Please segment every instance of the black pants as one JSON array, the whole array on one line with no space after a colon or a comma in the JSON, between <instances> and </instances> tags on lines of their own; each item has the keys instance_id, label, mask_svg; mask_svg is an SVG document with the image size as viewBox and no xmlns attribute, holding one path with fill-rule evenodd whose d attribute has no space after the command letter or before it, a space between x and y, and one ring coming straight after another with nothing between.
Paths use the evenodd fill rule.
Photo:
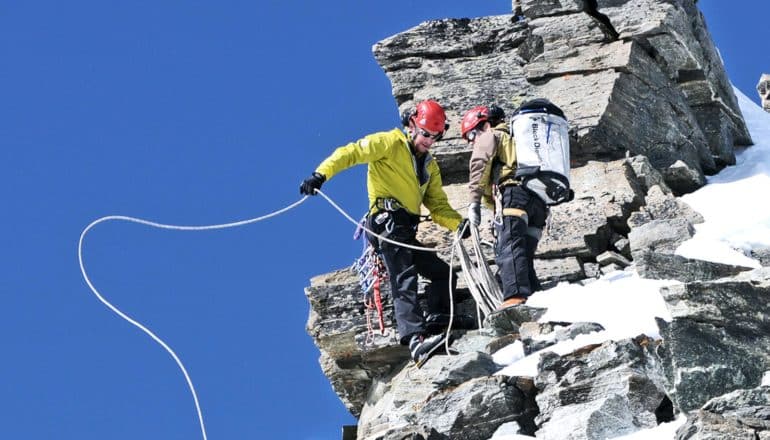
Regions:
<instances>
[{"instance_id":1,"label":"black pants","mask_svg":"<svg viewBox=\"0 0 770 440\"><path fill-rule=\"evenodd\" d=\"M511 185L501 188L503 208L516 208L526 212L526 217L514 215L503 215L501 224L495 224L497 237L496 248L496 259L502 284L504 300L513 297L527 297L541 288L534 267L534 257L537 245L548 214L548 209L540 198L517 185Z\"/></svg>"},{"instance_id":2,"label":"black pants","mask_svg":"<svg viewBox=\"0 0 770 440\"><path fill-rule=\"evenodd\" d=\"M412 334L425 332L424 313L417 299L418 285L418 274L430 280L431 284L427 291L428 297L427 305L429 313L449 313L449 303L450 269L448 264L442 260L433 252L416 250L393 244L369 235L370 241L379 248L388 271L392 293L397 330L402 344L407 344ZM424 246L416 240L416 229L420 218L410 214L402 208L396 211L383 211L370 215L367 221L367 228L392 240L416 246ZM452 288L456 287L456 278L452 277Z\"/></svg>"}]
</instances>

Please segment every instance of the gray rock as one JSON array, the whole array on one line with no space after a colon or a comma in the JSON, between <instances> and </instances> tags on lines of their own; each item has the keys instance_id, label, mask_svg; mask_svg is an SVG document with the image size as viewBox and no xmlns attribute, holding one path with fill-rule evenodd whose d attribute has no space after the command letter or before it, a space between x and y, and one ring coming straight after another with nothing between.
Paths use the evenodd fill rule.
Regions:
<instances>
[{"instance_id":1,"label":"gray rock","mask_svg":"<svg viewBox=\"0 0 770 440\"><path fill-rule=\"evenodd\" d=\"M597 261L600 265L605 266L610 264L614 264L622 268L630 266L631 262L627 260L624 256L616 252L610 251L605 251L605 252L597 256Z\"/></svg>"},{"instance_id":2,"label":"gray rock","mask_svg":"<svg viewBox=\"0 0 770 440\"><path fill-rule=\"evenodd\" d=\"M569 282L573 281L577 281L585 278L585 274L578 258L574 257L566 258L544 259L535 259L534 265L539 280L544 289L550 288L563 281Z\"/></svg>"},{"instance_id":3,"label":"gray rock","mask_svg":"<svg viewBox=\"0 0 770 440\"><path fill-rule=\"evenodd\" d=\"M666 287L660 290L672 315L672 322L657 320L665 342L659 350L669 383L669 396L679 410L689 412L699 408L710 399L740 388L750 388L758 386L764 372L770 368L770 357L767 350L770 344L770 269L763 268L715 281L696 282Z\"/></svg>"},{"instance_id":4,"label":"gray rock","mask_svg":"<svg viewBox=\"0 0 770 440\"><path fill-rule=\"evenodd\" d=\"M497 335L501 336L512 333L517 333L521 324L528 322L536 322L546 311L546 309L532 307L525 305L519 305L504 309L501 311L491 314L484 319L484 327L489 329Z\"/></svg>"},{"instance_id":5,"label":"gray rock","mask_svg":"<svg viewBox=\"0 0 770 440\"><path fill-rule=\"evenodd\" d=\"M679 242L689 237L700 216L675 197L704 185L706 175L734 162L733 146L752 143L724 69L694 0L522 0L522 9L528 20L519 23L508 16L429 21L374 45L373 54L391 81L393 94L401 111L428 97L438 99L446 108L451 126L443 141L433 148L444 178L452 205L464 213L467 196L469 146L459 138L458 122L466 109L479 104L497 103L510 112L524 99L546 96L563 109L569 118L574 201L554 207L537 253L536 266L544 285L598 276L600 255L610 250L632 258L640 272L654 277L707 278L733 273L731 268L683 260L671 255ZM358 281L351 271L345 269L312 279L306 291L311 307L307 329L321 352L320 365L348 410L360 418L358 438L398 439L487 438L502 424L517 425L523 433L534 433L535 388L486 376L492 367L486 355L543 315L544 310L523 308L487 320L488 329L463 333L455 344L464 354L454 357L436 356L420 370L413 369L406 349L396 341L388 286L384 286L386 335L369 334ZM755 371L768 369L767 354L751 349L749 341L766 348L768 329L762 305L743 303L759 300L767 280L755 274L749 282L739 275L732 281L689 283L683 292L698 292L702 299L671 293L674 321L660 324L667 342L661 347L677 408L695 409L709 398L743 385L755 386ZM546 356L539 379L543 385L539 435L547 438L598 438L650 426L662 393L654 358L647 347L621 342L563 357ZM453 238L452 233L434 225L422 224L418 236L426 245L447 248ZM458 313L475 313L471 300L458 304ZM483 248L488 262L494 258L492 248ZM561 430L573 426L578 437ZM483 229L483 238L491 240L488 228ZM448 261L448 250L438 255ZM754 250L761 261L763 250Z\"/></svg>"},{"instance_id":6,"label":"gray rock","mask_svg":"<svg viewBox=\"0 0 770 440\"><path fill-rule=\"evenodd\" d=\"M540 258L560 258L574 256L586 259L592 258L608 249L611 238L615 236L615 231L624 231L628 228L626 224L627 218L643 204L644 195L633 170L624 159L607 163L599 162L591 162L584 166L573 170L572 175L576 198L571 202L553 207L548 223L535 255Z\"/></svg>"},{"instance_id":7,"label":"gray rock","mask_svg":"<svg viewBox=\"0 0 770 440\"><path fill-rule=\"evenodd\" d=\"M536 399L540 412L536 419L538 426L537 437L545 439L606 439L657 426L657 412L666 399L660 366L652 352L655 342L645 338L639 338L589 346L565 356L547 353L542 356L535 384L541 390Z\"/></svg>"},{"instance_id":8,"label":"gray rock","mask_svg":"<svg viewBox=\"0 0 770 440\"><path fill-rule=\"evenodd\" d=\"M700 409L689 416L687 422L678 429L676 440L683 440L760 439L766 439L770 433L770 387L761 387L749 390L738 390L713 399L708 402Z\"/></svg>"},{"instance_id":9,"label":"gray rock","mask_svg":"<svg viewBox=\"0 0 770 440\"><path fill-rule=\"evenodd\" d=\"M663 192L663 188L657 185L655 185L648 190L645 196L645 205L635 212L631 214L627 223L630 228L636 228L653 220L671 220L681 218L685 219L692 224L698 224L704 221L702 215L695 211L688 205L679 198L673 196L672 194Z\"/></svg>"},{"instance_id":10,"label":"gray rock","mask_svg":"<svg viewBox=\"0 0 770 440\"><path fill-rule=\"evenodd\" d=\"M766 111L770 111L770 74L763 73L761 76L756 88L759 94L762 104L763 109Z\"/></svg>"},{"instance_id":11,"label":"gray rock","mask_svg":"<svg viewBox=\"0 0 770 440\"><path fill-rule=\"evenodd\" d=\"M621 271L624 269L621 265L615 263L611 263L600 267L600 272L604 275L610 274L614 272Z\"/></svg>"},{"instance_id":12,"label":"gray rock","mask_svg":"<svg viewBox=\"0 0 770 440\"><path fill-rule=\"evenodd\" d=\"M671 189L667 186L661 173L653 167L645 156L637 155L627 159L628 163L631 167L635 175L640 186L642 186L644 192L649 192L650 189L656 186L666 195L672 194Z\"/></svg>"},{"instance_id":13,"label":"gray rock","mask_svg":"<svg viewBox=\"0 0 770 440\"><path fill-rule=\"evenodd\" d=\"M348 268L331 273L313 278L310 286L305 291L311 306L306 328L321 352L320 362L323 372L330 380L333 387L350 412L355 416L360 413L373 377L386 375L399 368L410 359L408 350L399 343L395 329L389 283L381 285L385 323L385 335L381 334L376 324L377 317L375 311L367 311L363 305L363 297L356 274ZM475 306L467 305L473 300L467 300L456 307L456 313L468 313L475 317ZM370 313L375 331L369 333L366 314ZM422 290L419 297L424 307L425 296Z\"/></svg>"},{"instance_id":14,"label":"gray rock","mask_svg":"<svg viewBox=\"0 0 770 440\"><path fill-rule=\"evenodd\" d=\"M612 243L613 247L619 252L627 259L631 259L630 242L627 238L621 238Z\"/></svg>"},{"instance_id":15,"label":"gray rock","mask_svg":"<svg viewBox=\"0 0 770 440\"><path fill-rule=\"evenodd\" d=\"M642 251L636 254L635 265L637 272L641 277L649 279L674 280L685 282L706 281L733 276L741 272L752 270L752 268L694 259L690 259L677 255Z\"/></svg>"},{"instance_id":16,"label":"gray rock","mask_svg":"<svg viewBox=\"0 0 770 440\"><path fill-rule=\"evenodd\" d=\"M499 350L509 345L514 343L520 339L518 334L507 334L495 338L490 341L485 348L485 352L491 355L495 353Z\"/></svg>"},{"instance_id":17,"label":"gray rock","mask_svg":"<svg viewBox=\"0 0 770 440\"><path fill-rule=\"evenodd\" d=\"M452 348L457 350L462 353L469 352L483 352L488 354L492 354L488 349L489 345L498 338L491 330L482 328L477 330L462 331L456 330L452 332L455 339L452 344Z\"/></svg>"},{"instance_id":18,"label":"gray rock","mask_svg":"<svg viewBox=\"0 0 770 440\"><path fill-rule=\"evenodd\" d=\"M671 2L655 0L598 0L598 11L606 16L622 39L633 38L654 53L658 63L669 78L676 82L687 98L688 103L696 114L704 114L703 107L710 106L719 110L699 119L699 124L708 138L710 147L720 140L718 135L715 140L709 137L714 133L730 133L729 139L722 139L729 144L748 145L752 143L735 96L719 55L709 33L702 14L696 8L695 1L689 0ZM711 151L719 157L717 147Z\"/></svg>"},{"instance_id":19,"label":"gray rock","mask_svg":"<svg viewBox=\"0 0 770 440\"><path fill-rule=\"evenodd\" d=\"M576 323L524 323L520 328L520 337L524 345L525 353L530 354L556 344L560 342L572 339L580 335L587 334L604 330L604 327L597 323L580 322Z\"/></svg>"},{"instance_id":20,"label":"gray rock","mask_svg":"<svg viewBox=\"0 0 770 440\"><path fill-rule=\"evenodd\" d=\"M685 194L696 190L705 184L705 178L700 170L692 166L692 164L681 160L677 160L662 171L668 184L676 191L678 190L678 194Z\"/></svg>"},{"instance_id":21,"label":"gray rock","mask_svg":"<svg viewBox=\"0 0 770 440\"><path fill-rule=\"evenodd\" d=\"M562 15L566 13L576 13L584 11L586 7L584 0L522 0L521 5L522 11L526 17L531 19L540 17L556 15Z\"/></svg>"},{"instance_id":22,"label":"gray rock","mask_svg":"<svg viewBox=\"0 0 770 440\"><path fill-rule=\"evenodd\" d=\"M650 252L662 254L673 254L680 244L693 236L694 230L692 224L684 218L676 218L674 219L654 220L635 228L630 232L629 237L632 255L636 261L638 255L643 252Z\"/></svg>"},{"instance_id":23,"label":"gray rock","mask_svg":"<svg viewBox=\"0 0 770 440\"><path fill-rule=\"evenodd\" d=\"M641 16L637 4L619 5L611 10L618 20L627 22L620 27L629 38L615 41L614 24L601 17L606 12L587 10L579 1L529 2L524 11L532 19L526 23L512 23L509 16L429 21L376 44L372 51L392 82L394 95L402 110L427 97L440 97L451 120L459 120L465 110L479 103L496 102L511 110L526 97L546 96L564 109L572 122L576 145L572 149L577 164L595 158L620 158L628 151L648 156L677 193L687 192L703 184L703 170L713 173L717 169L709 143L691 105L719 105L729 117L709 118L709 127L717 126L718 142L728 142L726 146L714 144L722 151L732 151L732 143L744 138L734 133L730 138L721 126L731 122L731 132L747 133L736 104L732 89L719 82L726 78L715 51L706 53L697 35L683 42L700 51L697 61L711 69L699 89L693 81L680 81L685 75L671 69L670 63L686 54L684 50L669 55L668 51L683 49L682 45L666 44L677 40L663 36L678 35L674 30L667 34L668 26L689 26L688 36L699 33L690 24L698 11L678 8L655 15L655 31L637 26L634 20ZM452 124L445 144L435 149L447 181L461 181L467 172L467 157L456 157L467 149ZM705 89L719 91L714 100L696 100L685 93ZM655 10L667 9L657 4Z\"/></svg>"},{"instance_id":24,"label":"gray rock","mask_svg":"<svg viewBox=\"0 0 770 440\"><path fill-rule=\"evenodd\" d=\"M538 411L532 394L528 394L519 388L495 377L486 377L469 380L450 392L435 396L426 404L417 415L417 423L427 424L444 436L435 438L449 439L487 440L503 423L516 422L521 428L522 434L533 435L535 427L533 420Z\"/></svg>"},{"instance_id":25,"label":"gray rock","mask_svg":"<svg viewBox=\"0 0 770 440\"><path fill-rule=\"evenodd\" d=\"M488 354L470 352L455 356L435 356L419 370L410 365L391 377L376 381L359 421L358 439L402 439L406 434L414 433L422 435L426 438L448 439L453 438L488 439L502 423L517 421L531 433L534 429L533 419L536 412L533 387L521 386L518 381L509 382L489 375L497 368Z\"/></svg>"},{"instance_id":26,"label":"gray rock","mask_svg":"<svg viewBox=\"0 0 770 440\"><path fill-rule=\"evenodd\" d=\"M751 250L751 257L759 261L761 265L766 267L770 265L770 247L766 246L762 246L760 247L756 247Z\"/></svg>"},{"instance_id":27,"label":"gray rock","mask_svg":"<svg viewBox=\"0 0 770 440\"><path fill-rule=\"evenodd\" d=\"M587 278L592 279L598 278L601 274L600 271L600 267L598 264L590 263L584 263L583 266L584 272Z\"/></svg>"}]
</instances>

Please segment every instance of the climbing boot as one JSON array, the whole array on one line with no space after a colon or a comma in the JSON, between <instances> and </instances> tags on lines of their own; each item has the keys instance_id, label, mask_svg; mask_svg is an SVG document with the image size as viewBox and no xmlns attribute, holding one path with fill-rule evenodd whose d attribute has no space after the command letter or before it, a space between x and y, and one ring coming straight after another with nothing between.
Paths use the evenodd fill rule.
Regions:
<instances>
[{"instance_id":1,"label":"climbing boot","mask_svg":"<svg viewBox=\"0 0 770 440\"><path fill-rule=\"evenodd\" d=\"M425 320L425 324L427 332L432 334L444 332L448 326L450 321L450 314L442 313L431 313L426 316ZM471 330L477 328L477 321L472 316L465 314L455 314L451 320L453 330Z\"/></svg>"},{"instance_id":2,"label":"climbing boot","mask_svg":"<svg viewBox=\"0 0 770 440\"><path fill-rule=\"evenodd\" d=\"M439 334L430 336L426 336L418 333L412 336L409 343L409 348L412 358L417 365L419 367L446 341L446 334Z\"/></svg>"}]
</instances>

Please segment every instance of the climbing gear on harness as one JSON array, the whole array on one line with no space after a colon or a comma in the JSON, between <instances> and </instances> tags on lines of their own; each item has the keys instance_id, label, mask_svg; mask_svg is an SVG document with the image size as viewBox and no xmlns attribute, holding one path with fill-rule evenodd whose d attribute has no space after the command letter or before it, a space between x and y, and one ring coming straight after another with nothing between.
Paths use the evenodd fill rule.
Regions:
<instances>
[{"instance_id":1,"label":"climbing gear on harness","mask_svg":"<svg viewBox=\"0 0 770 440\"><path fill-rule=\"evenodd\" d=\"M373 338L374 332L372 324L372 317L376 312L381 336L387 336L388 334L385 329L384 316L381 291L381 283L388 279L387 269L383 261L378 252L369 240L364 237L363 244L363 250L361 255L354 263L352 267L358 274L361 288L363 292L363 302L366 310L367 328L367 333L366 344L371 343ZM360 221L352 239L357 240L362 237L366 220L366 216Z\"/></svg>"},{"instance_id":2,"label":"climbing gear on harness","mask_svg":"<svg viewBox=\"0 0 770 440\"><path fill-rule=\"evenodd\" d=\"M375 202L373 207L375 207L380 210L389 211L396 211L403 208L403 205L397 200L393 198L376 198Z\"/></svg>"}]
</instances>

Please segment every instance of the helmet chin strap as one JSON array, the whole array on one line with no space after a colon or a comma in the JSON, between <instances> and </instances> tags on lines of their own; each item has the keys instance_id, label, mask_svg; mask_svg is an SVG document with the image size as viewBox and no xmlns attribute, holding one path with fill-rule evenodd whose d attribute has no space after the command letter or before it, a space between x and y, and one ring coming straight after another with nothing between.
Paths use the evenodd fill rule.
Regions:
<instances>
[{"instance_id":1,"label":"helmet chin strap","mask_svg":"<svg viewBox=\"0 0 770 440\"><path fill-rule=\"evenodd\" d=\"M416 125L414 121L413 117L410 117L409 122L409 124L407 128L411 142L410 148L414 151L414 147L417 135Z\"/></svg>"}]
</instances>

